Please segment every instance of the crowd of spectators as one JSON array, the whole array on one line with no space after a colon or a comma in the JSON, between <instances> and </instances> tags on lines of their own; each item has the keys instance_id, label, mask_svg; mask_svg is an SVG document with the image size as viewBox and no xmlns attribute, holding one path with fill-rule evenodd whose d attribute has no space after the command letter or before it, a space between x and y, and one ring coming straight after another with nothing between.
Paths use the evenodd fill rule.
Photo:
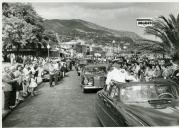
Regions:
<instances>
[{"instance_id":1,"label":"crowd of spectators","mask_svg":"<svg viewBox=\"0 0 179 128\"><path fill-rule=\"evenodd\" d=\"M109 83L112 79L119 82L134 81L142 82L143 81L150 81L150 80L159 78L168 79L173 75L175 71L179 69L178 65L175 63L174 63L172 59L150 59L146 57L145 58L136 56L132 56L130 57L120 57L123 59L115 59L112 61L110 63L109 69L107 77L107 84L109 84Z\"/></svg>"},{"instance_id":2,"label":"crowd of spectators","mask_svg":"<svg viewBox=\"0 0 179 128\"><path fill-rule=\"evenodd\" d=\"M3 88L5 100L5 104L6 108L7 106L11 109L12 109L20 102L24 101L24 98L30 94L31 96L35 96L36 95L36 91L35 90L38 84L39 83L43 81L43 74L46 69L50 75L50 85L51 87L54 80L55 80L55 84L57 84L57 80L55 78L59 75L65 76L65 72L66 72L72 69L72 65L67 60L63 58L60 59L62 60L55 60L55 58L51 58L35 57L30 55L26 56L21 56L22 61L19 61L15 55L14 54L10 54L10 59L11 65L4 68L2 75ZM54 69L54 73L52 73L53 71Z\"/></svg>"},{"instance_id":3,"label":"crowd of spectators","mask_svg":"<svg viewBox=\"0 0 179 128\"><path fill-rule=\"evenodd\" d=\"M20 102L24 100L24 96L25 97L30 93L33 97L34 95L34 88L37 87L37 83L42 80L41 79L42 65L38 65L40 64L36 61L32 61L34 62L23 64L17 63L13 62L13 63L11 66L7 67L4 68L2 79L3 85L4 94L8 105L5 105L12 109L13 108ZM9 89L5 91L4 89L8 89L7 88ZM8 101L7 98L7 97L9 97Z\"/></svg>"}]
</instances>

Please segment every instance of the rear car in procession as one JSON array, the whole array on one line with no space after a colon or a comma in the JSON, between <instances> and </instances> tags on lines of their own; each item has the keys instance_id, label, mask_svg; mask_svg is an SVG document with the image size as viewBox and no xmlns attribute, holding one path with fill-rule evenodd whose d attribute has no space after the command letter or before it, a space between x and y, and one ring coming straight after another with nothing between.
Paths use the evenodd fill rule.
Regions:
<instances>
[{"instance_id":1,"label":"rear car in procession","mask_svg":"<svg viewBox=\"0 0 179 128\"><path fill-rule=\"evenodd\" d=\"M77 62L76 69L78 76L80 76L84 67L89 64L92 64L93 62L93 60L86 58L82 59L79 59Z\"/></svg>"},{"instance_id":2,"label":"rear car in procession","mask_svg":"<svg viewBox=\"0 0 179 128\"><path fill-rule=\"evenodd\" d=\"M178 84L170 80L159 79L161 80L155 80L148 82L138 82L124 83L112 82L112 84L104 87L105 88L97 93L97 98L95 107L97 116L102 125L107 127L122 126L124 127L129 126L179 126L179 91Z\"/></svg>"},{"instance_id":3,"label":"rear car in procession","mask_svg":"<svg viewBox=\"0 0 179 128\"><path fill-rule=\"evenodd\" d=\"M42 79L45 83L45 81L49 81L50 77L49 71L49 67L50 63L48 63L48 62L44 64L43 69L42 75Z\"/></svg>"},{"instance_id":4,"label":"rear car in procession","mask_svg":"<svg viewBox=\"0 0 179 128\"><path fill-rule=\"evenodd\" d=\"M89 65L85 66L82 72L81 77L81 84L82 92L84 92L88 90L99 90L103 88L105 84L107 69L107 65L101 64L96 65L92 64L94 65Z\"/></svg>"}]
</instances>

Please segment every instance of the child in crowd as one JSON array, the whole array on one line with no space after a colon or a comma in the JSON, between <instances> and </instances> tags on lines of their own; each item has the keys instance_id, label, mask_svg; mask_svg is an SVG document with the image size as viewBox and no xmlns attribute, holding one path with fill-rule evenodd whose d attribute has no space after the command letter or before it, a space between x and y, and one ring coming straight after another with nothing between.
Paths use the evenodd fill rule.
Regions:
<instances>
[{"instance_id":1,"label":"child in crowd","mask_svg":"<svg viewBox=\"0 0 179 128\"><path fill-rule=\"evenodd\" d=\"M37 88L36 76L35 78L34 73L33 75L31 71L30 74L30 83L29 87L31 94L31 96L34 96L35 95L34 90L36 86Z\"/></svg>"}]
</instances>

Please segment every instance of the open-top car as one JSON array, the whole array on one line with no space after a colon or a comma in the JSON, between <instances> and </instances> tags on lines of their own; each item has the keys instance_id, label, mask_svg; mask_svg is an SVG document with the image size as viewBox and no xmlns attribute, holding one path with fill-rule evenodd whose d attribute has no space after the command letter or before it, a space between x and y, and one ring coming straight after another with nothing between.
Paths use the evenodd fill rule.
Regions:
<instances>
[{"instance_id":1,"label":"open-top car","mask_svg":"<svg viewBox=\"0 0 179 128\"><path fill-rule=\"evenodd\" d=\"M174 81L161 79L160 80L156 80L148 82L138 82L124 83L112 82L112 84L104 87L105 88L97 93L97 99L95 107L96 107L96 113L98 118L103 126L109 127L120 126L124 127L131 126L179 126L179 90L178 86Z\"/></svg>"},{"instance_id":2,"label":"open-top car","mask_svg":"<svg viewBox=\"0 0 179 128\"><path fill-rule=\"evenodd\" d=\"M100 64L96 65L89 65L85 66L82 72L81 79L81 87L83 92L85 92L87 90L92 90L90 89L95 90L93 89L97 90L102 89L104 87L106 78L107 69L107 65L103 64Z\"/></svg>"}]
</instances>

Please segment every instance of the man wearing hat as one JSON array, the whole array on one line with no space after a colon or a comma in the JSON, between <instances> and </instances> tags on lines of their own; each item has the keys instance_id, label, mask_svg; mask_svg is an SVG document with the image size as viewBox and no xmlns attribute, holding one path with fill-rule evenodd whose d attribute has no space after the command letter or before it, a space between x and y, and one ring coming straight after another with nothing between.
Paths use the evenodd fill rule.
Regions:
<instances>
[{"instance_id":1,"label":"man wearing hat","mask_svg":"<svg viewBox=\"0 0 179 128\"><path fill-rule=\"evenodd\" d=\"M53 81L55 77L55 68L52 61L51 61L49 65L49 73L50 77L49 84L50 82L50 87L53 87L52 83L53 85Z\"/></svg>"},{"instance_id":2,"label":"man wearing hat","mask_svg":"<svg viewBox=\"0 0 179 128\"><path fill-rule=\"evenodd\" d=\"M121 68L122 66L122 64L120 63L115 62L113 65L113 67L114 67L112 71L108 72L106 82L107 85L110 84L112 80L119 82L125 83L128 78L128 74L127 74L126 70Z\"/></svg>"}]
</instances>

